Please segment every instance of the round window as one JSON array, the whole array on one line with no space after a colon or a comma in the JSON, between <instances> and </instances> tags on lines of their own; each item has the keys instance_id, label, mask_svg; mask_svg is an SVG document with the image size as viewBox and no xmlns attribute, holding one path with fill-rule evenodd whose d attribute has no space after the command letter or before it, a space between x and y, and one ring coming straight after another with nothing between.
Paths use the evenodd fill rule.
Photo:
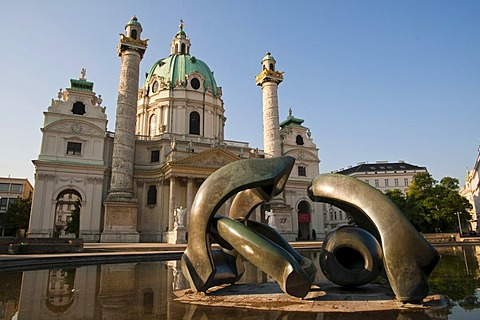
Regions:
<instances>
[{"instance_id":1,"label":"round window","mask_svg":"<svg viewBox=\"0 0 480 320\"><path fill-rule=\"evenodd\" d=\"M155 81L152 86L152 92L154 93L158 91L159 85L158 81Z\"/></svg>"},{"instance_id":2,"label":"round window","mask_svg":"<svg viewBox=\"0 0 480 320\"><path fill-rule=\"evenodd\" d=\"M190 83L192 88L196 90L198 90L200 87L200 83L199 79L195 78L192 78Z\"/></svg>"}]
</instances>

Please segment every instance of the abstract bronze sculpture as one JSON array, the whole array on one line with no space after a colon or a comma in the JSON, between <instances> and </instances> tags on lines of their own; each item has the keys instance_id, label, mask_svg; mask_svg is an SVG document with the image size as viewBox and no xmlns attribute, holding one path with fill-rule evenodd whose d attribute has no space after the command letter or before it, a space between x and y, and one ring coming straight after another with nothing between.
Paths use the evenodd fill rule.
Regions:
<instances>
[{"instance_id":1,"label":"abstract bronze sculpture","mask_svg":"<svg viewBox=\"0 0 480 320\"><path fill-rule=\"evenodd\" d=\"M257 206L271 200L283 190L295 160L291 157L276 157L278 158L240 160L220 168L205 181L198 191L191 209L189 224L189 240L182 258L182 270L194 291L204 292L215 285L232 284L239 280L244 271L242 256L277 281L283 291L295 297L305 297L310 289L317 270L311 261L297 253L273 227L248 219ZM429 290L427 278L439 260L438 254L413 227L394 204L382 193L357 179L348 176L327 174L317 176L311 183L308 190L311 200L331 203L351 214L361 230L346 228L336 230L337 234L327 237L321 256L321 265L324 272L332 282L348 287L362 285L370 282L381 272L383 263L387 277L398 301L420 301L427 296ZM355 252L364 266L349 269L341 260L346 247ZM235 196L228 217L215 214L231 196ZM214 250L210 247L215 241L222 248Z\"/></svg>"}]
</instances>

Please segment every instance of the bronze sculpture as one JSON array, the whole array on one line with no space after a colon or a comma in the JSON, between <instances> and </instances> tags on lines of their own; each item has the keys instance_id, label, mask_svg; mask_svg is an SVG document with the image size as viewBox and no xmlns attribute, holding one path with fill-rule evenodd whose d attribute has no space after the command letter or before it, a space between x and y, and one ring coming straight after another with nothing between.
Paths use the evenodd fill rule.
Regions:
<instances>
[{"instance_id":1,"label":"bronze sculpture","mask_svg":"<svg viewBox=\"0 0 480 320\"><path fill-rule=\"evenodd\" d=\"M284 292L297 297L306 297L317 270L311 261L297 253L273 227L248 219L257 206L271 200L283 190L294 163L294 158L286 156L277 158L240 160L220 168L205 181L198 191L191 209L189 227L189 240L182 258L182 270L194 291L204 292L215 285L232 284L239 280L244 271L241 257L246 259L276 280ZM338 241L325 247L321 256L325 263L320 264L331 281L343 286L359 286L372 281L384 267L389 281L397 299L401 301L420 301L427 296L429 290L427 278L439 260L438 254L413 227L394 204L378 190L355 178L341 175L318 175L311 183L308 190L311 200L330 203L348 212L363 230L351 231L337 235ZM346 245L360 254L366 267L342 273L340 249ZM219 209L231 196L235 196L228 217L215 215ZM220 249L213 250L210 245L215 242L220 245ZM414 244L418 251L411 250ZM345 281L346 274L352 277ZM400 232L403 240L398 241Z\"/></svg>"}]
</instances>

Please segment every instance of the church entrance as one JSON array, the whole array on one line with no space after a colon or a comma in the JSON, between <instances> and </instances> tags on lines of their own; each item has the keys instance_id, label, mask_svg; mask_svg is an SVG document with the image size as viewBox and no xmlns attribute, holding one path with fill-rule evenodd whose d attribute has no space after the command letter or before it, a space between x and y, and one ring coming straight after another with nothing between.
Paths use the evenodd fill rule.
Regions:
<instances>
[{"instance_id":1,"label":"church entrance","mask_svg":"<svg viewBox=\"0 0 480 320\"><path fill-rule=\"evenodd\" d=\"M306 201L302 201L298 204L297 208L298 216L298 240L301 241L312 240L311 236L310 224L311 226L311 212L309 203Z\"/></svg>"},{"instance_id":2,"label":"church entrance","mask_svg":"<svg viewBox=\"0 0 480 320\"><path fill-rule=\"evenodd\" d=\"M81 196L76 190L72 189L68 189L63 191L57 196L57 200L55 212L55 219L54 224L53 237L58 238L75 238L79 231L80 213Z\"/></svg>"}]
</instances>

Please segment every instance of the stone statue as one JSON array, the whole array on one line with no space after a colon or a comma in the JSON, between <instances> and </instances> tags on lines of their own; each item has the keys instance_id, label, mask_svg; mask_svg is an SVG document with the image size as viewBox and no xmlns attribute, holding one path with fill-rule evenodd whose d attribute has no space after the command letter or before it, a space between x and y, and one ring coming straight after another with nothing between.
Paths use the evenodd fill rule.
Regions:
<instances>
[{"instance_id":1,"label":"stone statue","mask_svg":"<svg viewBox=\"0 0 480 320\"><path fill-rule=\"evenodd\" d=\"M268 226L269 226L275 229L277 228L275 222L275 213L272 209L270 210L265 211L265 219L267 222Z\"/></svg>"},{"instance_id":2,"label":"stone statue","mask_svg":"<svg viewBox=\"0 0 480 320\"><path fill-rule=\"evenodd\" d=\"M181 206L174 209L174 216L175 220L174 223L174 228L184 227L184 220L186 212L186 209Z\"/></svg>"}]
</instances>

